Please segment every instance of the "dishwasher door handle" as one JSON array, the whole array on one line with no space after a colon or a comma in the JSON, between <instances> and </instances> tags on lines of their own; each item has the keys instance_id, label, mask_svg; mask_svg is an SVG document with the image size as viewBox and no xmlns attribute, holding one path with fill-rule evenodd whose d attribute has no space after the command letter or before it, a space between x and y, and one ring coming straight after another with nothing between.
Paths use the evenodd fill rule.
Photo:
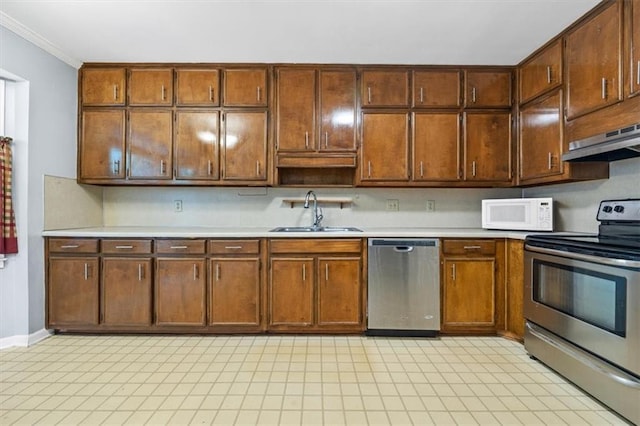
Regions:
<instances>
[{"instance_id":1,"label":"dishwasher door handle","mask_svg":"<svg viewBox=\"0 0 640 426\"><path fill-rule=\"evenodd\" d=\"M408 253L413 251L414 249L414 247L410 246L396 246L395 248L394 246L394 251L402 253Z\"/></svg>"}]
</instances>

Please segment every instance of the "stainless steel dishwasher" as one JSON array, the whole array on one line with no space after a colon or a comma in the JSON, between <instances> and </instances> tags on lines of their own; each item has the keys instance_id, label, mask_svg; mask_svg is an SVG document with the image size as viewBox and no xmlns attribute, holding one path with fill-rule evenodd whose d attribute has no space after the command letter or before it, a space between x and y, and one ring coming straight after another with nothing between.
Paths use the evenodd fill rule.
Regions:
<instances>
[{"instance_id":1,"label":"stainless steel dishwasher","mask_svg":"<svg viewBox=\"0 0 640 426\"><path fill-rule=\"evenodd\" d=\"M385 239L373 238L368 240L368 308L367 335L426 336L435 336L440 329L440 286L439 239Z\"/></svg>"}]
</instances>

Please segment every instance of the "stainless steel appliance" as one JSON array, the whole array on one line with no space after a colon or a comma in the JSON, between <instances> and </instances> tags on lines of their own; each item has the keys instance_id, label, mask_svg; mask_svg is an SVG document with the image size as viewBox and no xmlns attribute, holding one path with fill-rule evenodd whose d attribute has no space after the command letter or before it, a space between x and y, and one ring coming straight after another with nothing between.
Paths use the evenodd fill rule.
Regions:
<instances>
[{"instance_id":1,"label":"stainless steel appliance","mask_svg":"<svg viewBox=\"0 0 640 426\"><path fill-rule=\"evenodd\" d=\"M435 336L440 329L440 289L439 266L439 239L368 239L368 308L367 335Z\"/></svg>"},{"instance_id":2,"label":"stainless steel appliance","mask_svg":"<svg viewBox=\"0 0 640 426\"><path fill-rule=\"evenodd\" d=\"M568 151L562 155L562 161L576 161L580 162L589 161L613 161L636 157L640 156L640 123L635 124L583 139L570 142Z\"/></svg>"},{"instance_id":3,"label":"stainless steel appliance","mask_svg":"<svg viewBox=\"0 0 640 426\"><path fill-rule=\"evenodd\" d=\"M640 422L640 289L640 199L601 201L596 219L600 222L598 235L567 235L549 234L528 236L525 241L525 281L524 312L526 320L525 347L530 354L569 379L620 414L636 424Z\"/></svg>"}]
</instances>

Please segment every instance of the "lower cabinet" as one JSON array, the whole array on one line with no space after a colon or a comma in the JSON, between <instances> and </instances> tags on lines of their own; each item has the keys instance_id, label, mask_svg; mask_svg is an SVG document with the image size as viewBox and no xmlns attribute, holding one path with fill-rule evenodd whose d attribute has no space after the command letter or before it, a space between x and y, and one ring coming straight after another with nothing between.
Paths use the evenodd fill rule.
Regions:
<instances>
[{"instance_id":1,"label":"lower cabinet","mask_svg":"<svg viewBox=\"0 0 640 426\"><path fill-rule=\"evenodd\" d=\"M109 326L150 326L152 321L152 261L150 257L132 259L117 257L102 259L102 323Z\"/></svg>"},{"instance_id":2,"label":"lower cabinet","mask_svg":"<svg viewBox=\"0 0 640 426\"><path fill-rule=\"evenodd\" d=\"M306 331L329 332L362 332L364 328L364 294L362 274L362 239L326 240L283 239L270 241L270 254L268 296L268 329L281 332L302 332Z\"/></svg>"},{"instance_id":3,"label":"lower cabinet","mask_svg":"<svg viewBox=\"0 0 640 426\"><path fill-rule=\"evenodd\" d=\"M443 240L442 247L442 332L446 333L481 334L495 334L499 327L497 315L497 304L500 299L498 293L498 271L495 240Z\"/></svg>"},{"instance_id":4,"label":"lower cabinet","mask_svg":"<svg viewBox=\"0 0 640 426\"><path fill-rule=\"evenodd\" d=\"M205 326L205 296L206 287L205 258L157 258L156 263L155 300L155 324L160 325L191 326Z\"/></svg>"}]
</instances>

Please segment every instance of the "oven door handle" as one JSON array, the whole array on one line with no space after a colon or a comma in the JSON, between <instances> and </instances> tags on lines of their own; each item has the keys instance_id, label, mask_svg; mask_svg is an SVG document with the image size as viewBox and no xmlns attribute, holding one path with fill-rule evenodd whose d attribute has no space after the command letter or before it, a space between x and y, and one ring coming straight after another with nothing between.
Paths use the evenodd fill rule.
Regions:
<instances>
[{"instance_id":1,"label":"oven door handle","mask_svg":"<svg viewBox=\"0 0 640 426\"><path fill-rule=\"evenodd\" d=\"M636 268L640 268L640 261L636 261L624 259L615 259L572 252L532 246L529 244L525 244L525 250L535 252L546 254L555 255L572 259L582 260L595 263L600 264L618 267Z\"/></svg>"},{"instance_id":2,"label":"oven door handle","mask_svg":"<svg viewBox=\"0 0 640 426\"><path fill-rule=\"evenodd\" d=\"M527 321L526 323L527 331L537 338L554 347L582 363L591 369L596 370L625 386L636 389L640 389L640 381L628 375L624 374L624 375L601 362L594 362L577 350L558 340L551 338L538 327L535 325Z\"/></svg>"}]
</instances>

